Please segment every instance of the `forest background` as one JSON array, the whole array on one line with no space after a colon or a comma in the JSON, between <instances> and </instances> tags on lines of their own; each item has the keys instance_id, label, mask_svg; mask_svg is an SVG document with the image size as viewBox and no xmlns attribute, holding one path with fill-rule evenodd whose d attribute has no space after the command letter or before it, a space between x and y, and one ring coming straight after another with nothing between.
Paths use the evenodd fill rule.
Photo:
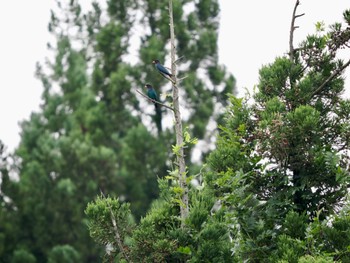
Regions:
<instances>
[{"instance_id":1,"label":"forest background","mask_svg":"<svg viewBox=\"0 0 350 263\"><path fill-rule=\"evenodd\" d=\"M350 12L345 10L338 24L329 27L322 22L316 23L315 33L305 37L304 42L294 43L293 38L304 15L299 14L300 7L296 1L297 13L290 14L290 42L281 54L260 68L257 86L242 98L238 98L236 78L219 62L218 35L220 24L220 6L218 1L173 1L176 41L178 83L173 84L157 73L151 63L156 57L168 65L172 62L172 74L176 63L169 56L169 24L168 3L155 1L134 1L125 2L109 1L105 5L94 2L90 11L83 10L77 1L60 2L51 16L48 28L54 40L47 46L54 55L36 66L36 76L42 83L40 110L31 113L30 118L21 122L21 140L14 153L9 153L1 144L1 215L0 252L2 262L95 262L101 260L112 262L239 262L248 260L252 262L317 262L348 261L350 257L348 228L350 223L347 191L349 183L349 101L343 97L345 89L344 73L350 62L344 51L349 49ZM181 111L183 118L183 144L177 142L171 123L174 98L170 92L179 85ZM156 89L162 104L162 126L153 105L143 96L145 83L151 83ZM186 170L179 174L179 158L185 150ZM130 52L136 37L140 48ZM135 51L138 55L136 61L130 63ZM179 214L185 206L188 212Z\"/></svg>"}]
</instances>

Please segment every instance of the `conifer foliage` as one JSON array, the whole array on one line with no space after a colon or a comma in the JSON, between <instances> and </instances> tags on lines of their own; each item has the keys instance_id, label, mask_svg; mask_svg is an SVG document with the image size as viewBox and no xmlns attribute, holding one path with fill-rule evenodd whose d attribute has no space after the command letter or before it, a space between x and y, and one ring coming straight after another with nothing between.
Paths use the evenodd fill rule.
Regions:
<instances>
[{"instance_id":1,"label":"conifer foliage","mask_svg":"<svg viewBox=\"0 0 350 263\"><path fill-rule=\"evenodd\" d=\"M167 175L172 158L171 149L175 137L171 121L172 113L161 107L163 120L170 119L158 124L163 130L157 134L157 126L152 120L155 116L154 106L136 92L150 82L156 87L161 100L169 106L172 102L168 96L170 83L154 72L152 60L157 58L169 66L169 16L168 3L164 1L121 1L117 0L93 1L90 6L85 2L58 0L56 9L52 11L48 28L55 40L47 45L53 56L43 64L38 64L36 74L43 84L42 102L39 111L32 113L30 119L21 122L21 142L14 155L14 165L18 178L14 180L4 176L1 192L5 197L1 204L11 205L11 209L4 209L9 232L1 229L5 236L4 249L0 250L0 258L5 254L9 262L58 262L59 258L70 257L73 262L99 262L106 246L112 246L112 255L116 244L103 243L98 247L90 237L84 212L89 202L102 193L110 199L131 203L124 210L130 209L135 221L139 221L149 208L151 203L160 194L157 179ZM215 105L225 105L226 101L220 92L233 92L235 80L218 62L217 39L219 7L217 1L190 1L176 0L174 4L174 16L177 29L176 47L183 60L177 74L183 77L182 88L183 105L188 113L183 123L191 123L187 129L189 135L205 140L210 136L209 121L220 119ZM190 160L192 147L190 143L185 155ZM186 14L187 6L193 11Z\"/></svg>"},{"instance_id":2,"label":"conifer foliage","mask_svg":"<svg viewBox=\"0 0 350 263\"><path fill-rule=\"evenodd\" d=\"M218 139L217 148L207 160L215 172L207 177L228 208L226 216L235 234L235 257L238 262L329 262L338 261L347 262L349 258L349 235L345 235L338 244L332 239L339 230L349 224L348 196L349 176L349 152L350 148L349 131L350 101L342 97L344 90L344 69L350 65L350 56L344 61L338 58L340 49L349 48L350 38L350 11L344 11L345 28L341 23L333 24L327 31L319 22L316 34L309 35L297 49L290 45L289 56L277 57L274 62L261 68L257 90L252 97L240 98L231 97L225 124ZM294 12L293 21L299 16ZM303 257L310 254L317 258ZM292 36L295 27L292 22Z\"/></svg>"},{"instance_id":3,"label":"conifer foliage","mask_svg":"<svg viewBox=\"0 0 350 263\"><path fill-rule=\"evenodd\" d=\"M184 224L179 216L181 203L178 198L183 194L182 189L175 184L177 172L171 172L167 178L159 180L161 195L138 225L134 227L124 242L127 252L127 258L115 246L115 256L130 262L330 262L347 262L350 257L349 249L350 239L347 229L349 225L349 201L347 197L347 190L349 183L349 138L348 134L350 104L348 100L341 97L344 87L343 70L350 65L350 60L345 62L337 58L338 51L349 46L349 11L345 11L344 16L347 27L337 24L331 27L328 32L319 31L314 35L309 36L298 48L294 48L292 38L295 28L293 23L289 56L275 58L274 62L261 68L258 89L253 95L242 98L230 97L224 124L220 127L221 131L217 141L217 148L210 154L206 164L197 175L187 175L188 180L192 182L189 189L189 211ZM293 21L299 16L294 10ZM122 225L126 217L120 217ZM167 179L173 180L169 186Z\"/></svg>"},{"instance_id":4,"label":"conifer foliage","mask_svg":"<svg viewBox=\"0 0 350 263\"><path fill-rule=\"evenodd\" d=\"M11 262L198 262L350 262L350 202L349 197L350 101L342 96L344 91L344 70L350 66L350 57L339 59L339 50L350 48L350 9L343 12L344 22L335 24L326 29L322 23L316 23L316 32L295 48L293 42L300 1L296 0L290 31L289 52L260 69L257 89L240 99L233 94L234 79L217 62L217 37L219 6L217 0L122 1L110 0L104 5L94 2L90 11L84 12L78 3L73 0L67 3L58 2L59 12L53 12L49 28L58 42L52 47L55 57L47 66L38 65L37 74L44 86L42 109L22 124L21 143L10 162L18 171L18 181L10 178L11 167L0 143L0 169L2 181L0 196L0 226L0 261ZM216 142L216 149L210 153L201 167L196 169L189 162L191 151L198 140L210 139L209 120L220 121L220 114L214 110L227 105ZM175 129L163 125L161 132L154 123L155 106L142 89L147 82L157 88L163 120L175 116ZM157 73L151 62L156 59L171 67L169 79ZM135 48L135 37L140 45Z\"/></svg>"}]
</instances>

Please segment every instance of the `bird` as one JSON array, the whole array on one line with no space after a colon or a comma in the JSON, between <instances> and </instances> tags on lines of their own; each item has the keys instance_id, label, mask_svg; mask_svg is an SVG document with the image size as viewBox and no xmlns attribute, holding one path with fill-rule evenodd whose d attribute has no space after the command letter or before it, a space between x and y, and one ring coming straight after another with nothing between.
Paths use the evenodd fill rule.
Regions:
<instances>
[{"instance_id":1,"label":"bird","mask_svg":"<svg viewBox=\"0 0 350 263\"><path fill-rule=\"evenodd\" d=\"M161 74L166 77L167 76L169 76L171 78L174 76L159 62L160 61L156 59L151 62L155 65L155 67L158 71Z\"/></svg>"},{"instance_id":2,"label":"bird","mask_svg":"<svg viewBox=\"0 0 350 263\"><path fill-rule=\"evenodd\" d=\"M154 100L152 101L155 107L155 110L156 114L154 118L157 126L158 132L159 134L162 130L162 120L160 104L156 102L160 102L157 94L155 90L152 85L147 83L145 86L147 89L147 95L150 99Z\"/></svg>"},{"instance_id":3,"label":"bird","mask_svg":"<svg viewBox=\"0 0 350 263\"><path fill-rule=\"evenodd\" d=\"M157 107L158 109L159 104L155 102L159 102L158 96L156 92L151 84L146 84L145 86L147 89L147 96L154 101L152 101L154 104L156 109Z\"/></svg>"}]
</instances>

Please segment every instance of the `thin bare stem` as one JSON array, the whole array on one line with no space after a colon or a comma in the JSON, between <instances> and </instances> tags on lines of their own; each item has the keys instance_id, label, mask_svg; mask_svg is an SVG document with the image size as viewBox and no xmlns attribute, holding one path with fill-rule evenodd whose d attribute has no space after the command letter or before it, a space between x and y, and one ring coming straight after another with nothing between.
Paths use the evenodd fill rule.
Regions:
<instances>
[{"instance_id":1,"label":"thin bare stem","mask_svg":"<svg viewBox=\"0 0 350 263\"><path fill-rule=\"evenodd\" d=\"M152 102L160 105L170 110L174 111L174 108L171 107L167 105L155 100L150 98L141 92L142 91L137 90L135 91L144 97L148 100Z\"/></svg>"},{"instance_id":2,"label":"thin bare stem","mask_svg":"<svg viewBox=\"0 0 350 263\"><path fill-rule=\"evenodd\" d=\"M183 76L185 77L178 78L177 81L179 82L187 78L189 76Z\"/></svg>"},{"instance_id":3,"label":"thin bare stem","mask_svg":"<svg viewBox=\"0 0 350 263\"><path fill-rule=\"evenodd\" d=\"M180 57L174 61L175 64L179 61L185 57L183 56Z\"/></svg>"}]
</instances>

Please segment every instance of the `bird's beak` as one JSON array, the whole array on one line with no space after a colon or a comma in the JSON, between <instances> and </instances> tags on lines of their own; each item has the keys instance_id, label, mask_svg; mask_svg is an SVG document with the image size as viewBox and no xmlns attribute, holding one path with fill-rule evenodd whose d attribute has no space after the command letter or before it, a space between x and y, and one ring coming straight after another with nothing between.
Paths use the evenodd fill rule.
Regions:
<instances>
[{"instance_id":1,"label":"bird's beak","mask_svg":"<svg viewBox=\"0 0 350 263\"><path fill-rule=\"evenodd\" d=\"M155 61L153 59L152 64L155 64Z\"/></svg>"}]
</instances>

